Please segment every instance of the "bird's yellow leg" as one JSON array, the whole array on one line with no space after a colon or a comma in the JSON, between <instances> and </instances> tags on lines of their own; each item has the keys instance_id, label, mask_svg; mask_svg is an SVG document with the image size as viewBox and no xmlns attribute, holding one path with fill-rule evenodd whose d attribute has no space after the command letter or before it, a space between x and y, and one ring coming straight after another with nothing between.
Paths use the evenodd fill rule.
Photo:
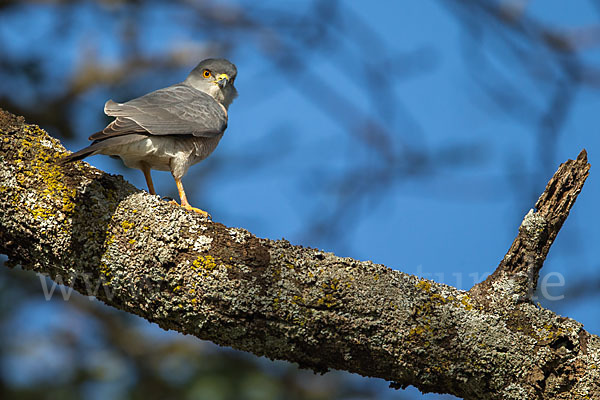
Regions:
<instances>
[{"instance_id":1,"label":"bird's yellow leg","mask_svg":"<svg viewBox=\"0 0 600 400\"><path fill-rule=\"evenodd\" d=\"M152 195L156 195L151 175L150 169L147 165L143 164L142 167L142 171L144 174L148 188L149 192Z\"/></svg>"},{"instance_id":2,"label":"bird's yellow leg","mask_svg":"<svg viewBox=\"0 0 600 400\"><path fill-rule=\"evenodd\" d=\"M175 178L175 180L181 201L181 206L185 208L187 210L193 211L202 215L206 217L210 217L210 216L207 212L197 208L192 207L188 202L183 186L181 179ZM174 200L173 203L177 204Z\"/></svg>"}]
</instances>

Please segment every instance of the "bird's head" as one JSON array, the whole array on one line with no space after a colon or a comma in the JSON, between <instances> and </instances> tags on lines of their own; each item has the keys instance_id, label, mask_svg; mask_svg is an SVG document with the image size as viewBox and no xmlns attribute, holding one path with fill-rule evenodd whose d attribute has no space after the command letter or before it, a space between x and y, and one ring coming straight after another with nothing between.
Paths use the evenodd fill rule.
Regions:
<instances>
[{"instance_id":1,"label":"bird's head","mask_svg":"<svg viewBox=\"0 0 600 400\"><path fill-rule=\"evenodd\" d=\"M234 82L237 75L237 69L234 64L225 59L205 59L194 68L185 81L187 83L193 87L210 95L227 108L237 96L237 91L234 85Z\"/></svg>"}]
</instances>

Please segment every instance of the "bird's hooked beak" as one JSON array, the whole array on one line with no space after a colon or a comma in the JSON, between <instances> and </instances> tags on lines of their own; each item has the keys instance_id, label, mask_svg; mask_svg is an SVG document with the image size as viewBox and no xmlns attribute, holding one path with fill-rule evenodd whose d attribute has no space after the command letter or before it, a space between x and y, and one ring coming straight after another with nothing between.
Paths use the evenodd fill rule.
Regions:
<instances>
[{"instance_id":1,"label":"bird's hooked beak","mask_svg":"<svg viewBox=\"0 0 600 400\"><path fill-rule=\"evenodd\" d=\"M216 83L220 88L224 88L226 86L230 79L228 75L223 73L223 74L218 75L216 78Z\"/></svg>"}]
</instances>

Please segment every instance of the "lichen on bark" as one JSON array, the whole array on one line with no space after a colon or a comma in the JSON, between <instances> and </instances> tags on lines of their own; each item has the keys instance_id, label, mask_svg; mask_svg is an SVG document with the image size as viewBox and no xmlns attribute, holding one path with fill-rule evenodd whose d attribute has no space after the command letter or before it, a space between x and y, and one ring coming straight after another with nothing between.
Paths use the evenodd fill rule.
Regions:
<instances>
[{"instance_id":1,"label":"lichen on bark","mask_svg":"<svg viewBox=\"0 0 600 400\"><path fill-rule=\"evenodd\" d=\"M60 143L38 127L0 111L0 251L9 257L8 265L41 272L70 285L83 294L95 296L107 304L138 315L163 327L274 359L287 360L322 373L333 368L386 379L395 387L415 386L421 390L452 394L469 399L580 398L600 398L600 338L585 331L581 324L534 305L526 299L510 296L509 275L469 292L399 272L371 262L340 257L319 250L291 245L288 241L257 238L248 231L212 222L137 189L118 176L109 175L83 162L61 167L54 162L66 153Z\"/></svg>"}]
</instances>

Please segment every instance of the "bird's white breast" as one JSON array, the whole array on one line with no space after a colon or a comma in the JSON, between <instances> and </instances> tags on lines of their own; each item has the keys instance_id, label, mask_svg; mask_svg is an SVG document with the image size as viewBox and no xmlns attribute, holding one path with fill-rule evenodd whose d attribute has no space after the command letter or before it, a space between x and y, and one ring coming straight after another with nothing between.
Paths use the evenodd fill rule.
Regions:
<instances>
[{"instance_id":1,"label":"bird's white breast","mask_svg":"<svg viewBox=\"0 0 600 400\"><path fill-rule=\"evenodd\" d=\"M184 136L180 137L176 136L141 136L140 140L134 141L130 143L113 147L109 147L102 150L100 154L119 156L127 167L141 169L143 164L148 165L151 169L166 171L171 171L176 178L181 178L187 171L190 166L203 160L209 156L216 148L223 134L209 138L204 137Z\"/></svg>"}]
</instances>

